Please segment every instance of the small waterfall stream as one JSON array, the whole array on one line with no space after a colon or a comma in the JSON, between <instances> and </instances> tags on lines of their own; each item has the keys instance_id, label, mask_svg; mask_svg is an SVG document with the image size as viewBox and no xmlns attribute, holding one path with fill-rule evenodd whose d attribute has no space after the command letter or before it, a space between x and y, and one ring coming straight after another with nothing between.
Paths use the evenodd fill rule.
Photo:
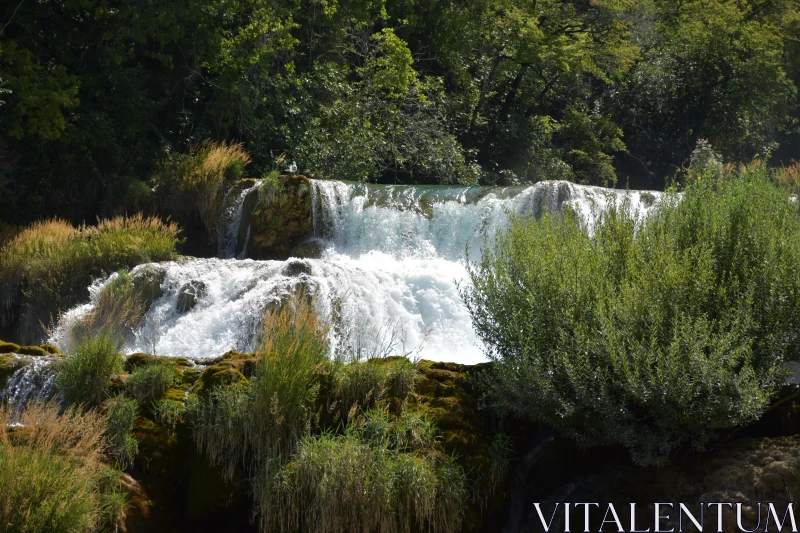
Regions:
<instances>
[{"instance_id":1,"label":"small waterfall stream","mask_svg":"<svg viewBox=\"0 0 800 533\"><path fill-rule=\"evenodd\" d=\"M232 188L228 191L223 199L221 211L219 216L217 236L217 256L221 258L233 258L237 256L236 252L240 230L240 226L243 219L243 209L247 196L258 187L261 181L256 181L253 185L240 190L236 188ZM247 230L249 236L249 227ZM246 251L246 242L244 248Z\"/></svg>"},{"instance_id":2,"label":"small waterfall stream","mask_svg":"<svg viewBox=\"0 0 800 533\"><path fill-rule=\"evenodd\" d=\"M26 405L30 401L34 399L46 401L55 396L55 379L56 375L53 366L54 360L50 357L14 356L16 362L21 366L9 378L5 385L0 391L0 401L6 401L10 404L19 407Z\"/></svg>"},{"instance_id":3,"label":"small waterfall stream","mask_svg":"<svg viewBox=\"0 0 800 533\"><path fill-rule=\"evenodd\" d=\"M151 266L164 272L162 296L155 301L124 347L127 353L142 351L197 358L214 357L231 349L252 350L264 309L300 288L314 295L318 311L335 325L330 334L331 353L370 355L395 354L469 364L485 361L484 351L472 328L471 319L458 291L468 280L464 259L467 248L471 259L479 259L483 243L507 225L509 214L555 212L567 206L577 211L588 223L611 202L627 198L638 213L645 214L659 198L659 193L614 190L562 182L542 182L531 186L505 187L391 186L368 185L331 181L312 181L311 194L314 234L325 245L321 258L280 261L233 260L239 239L244 239L241 224L245 199L257 184L238 192L235 201L228 201L230 216L220 228L220 258L184 260ZM92 301L68 312L49 341L65 348L69 343L71 325L92 309ZM179 311L178 299L182 288L189 283L202 284L204 292L191 309ZM102 281L91 289L93 300L103 287Z\"/></svg>"}]
</instances>

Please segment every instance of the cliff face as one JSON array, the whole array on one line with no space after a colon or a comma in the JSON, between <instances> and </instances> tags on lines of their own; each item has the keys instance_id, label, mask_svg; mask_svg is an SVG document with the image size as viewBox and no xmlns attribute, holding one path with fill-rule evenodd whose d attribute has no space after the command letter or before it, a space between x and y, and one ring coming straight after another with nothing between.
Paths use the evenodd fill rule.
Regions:
<instances>
[{"instance_id":1,"label":"cliff face","mask_svg":"<svg viewBox=\"0 0 800 533\"><path fill-rule=\"evenodd\" d=\"M283 175L262 184L250 219L250 236L247 246L247 257L257 259L283 260L289 258L294 247L313 234L312 200L311 195L310 180L304 176L289 176Z\"/></svg>"}]
</instances>

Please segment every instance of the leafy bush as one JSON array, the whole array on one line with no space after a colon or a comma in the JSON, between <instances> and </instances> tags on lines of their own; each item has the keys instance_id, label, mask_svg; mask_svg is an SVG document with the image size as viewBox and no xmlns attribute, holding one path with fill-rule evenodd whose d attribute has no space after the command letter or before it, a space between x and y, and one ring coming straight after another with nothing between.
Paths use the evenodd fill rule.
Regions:
<instances>
[{"instance_id":1,"label":"leafy bush","mask_svg":"<svg viewBox=\"0 0 800 533\"><path fill-rule=\"evenodd\" d=\"M157 361L150 364L138 367L128 378L126 382L126 388L129 395L141 402L149 400L158 400L175 383L176 377L176 373L174 365L161 361Z\"/></svg>"},{"instance_id":2,"label":"leafy bush","mask_svg":"<svg viewBox=\"0 0 800 533\"><path fill-rule=\"evenodd\" d=\"M3 296L0 306L0 324L6 326L17 324L20 334L26 341L37 342L42 334L41 324L49 324L54 314L75 304L86 297L86 288L94 276L146 262L167 260L173 257L179 229L176 225L138 215L130 217L119 217L99 222L97 226L74 227L65 221L56 219L37 222L22 231L0 249L0 292Z\"/></svg>"},{"instance_id":3,"label":"leafy bush","mask_svg":"<svg viewBox=\"0 0 800 533\"><path fill-rule=\"evenodd\" d=\"M122 468L132 465L138 450L138 442L132 432L139 414L138 402L134 399L119 395L109 400L106 405L107 424L105 434L107 439L109 452L118 462Z\"/></svg>"},{"instance_id":4,"label":"leafy bush","mask_svg":"<svg viewBox=\"0 0 800 533\"><path fill-rule=\"evenodd\" d=\"M68 405L82 404L91 405L99 404L108 396L109 382L113 376L122 372L123 366L122 357L118 352L120 345L117 339L107 334L85 337L76 345L72 354L66 356L57 369L56 384Z\"/></svg>"},{"instance_id":5,"label":"leafy bush","mask_svg":"<svg viewBox=\"0 0 800 533\"><path fill-rule=\"evenodd\" d=\"M685 443L701 449L718 429L734 427L758 419L781 377L784 359L798 357L800 348L800 219L795 205L771 182L762 168L752 166L715 179L716 171L693 182L681 196L669 192L648 218L639 222L626 203L613 207L597 218L593 235L572 211L535 220L517 218L477 264L470 264L471 287L463 294L477 330L496 364L489 380L493 404L501 413L512 412L544 421L586 446L615 444L627 446L637 464L660 464Z\"/></svg>"},{"instance_id":6,"label":"leafy bush","mask_svg":"<svg viewBox=\"0 0 800 533\"><path fill-rule=\"evenodd\" d=\"M19 416L25 430L10 431L8 425L12 413L8 406L0 407L0 481L0 531L6 533L47 531L56 533L91 532L120 521L124 512L126 496L120 487L119 472L110 469L101 463L105 442L103 436L104 418L94 411L83 413L70 407L59 417L59 405L29 404Z\"/></svg>"},{"instance_id":7,"label":"leafy bush","mask_svg":"<svg viewBox=\"0 0 800 533\"><path fill-rule=\"evenodd\" d=\"M168 154L161 163L159 171L154 178L163 210L186 221L195 216L199 217L211 237L216 236L217 209L222 196L225 182L241 178L245 167L252 161L241 143L216 142L208 140L191 148L188 154L174 153Z\"/></svg>"}]
</instances>

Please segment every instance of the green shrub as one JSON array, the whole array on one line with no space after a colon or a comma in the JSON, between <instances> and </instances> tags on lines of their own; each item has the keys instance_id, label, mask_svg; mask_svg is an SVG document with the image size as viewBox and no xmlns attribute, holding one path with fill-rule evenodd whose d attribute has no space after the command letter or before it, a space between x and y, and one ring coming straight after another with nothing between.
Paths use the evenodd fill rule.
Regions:
<instances>
[{"instance_id":1,"label":"green shrub","mask_svg":"<svg viewBox=\"0 0 800 533\"><path fill-rule=\"evenodd\" d=\"M70 533L94 532L119 523L125 510L126 496L119 484L120 473L102 464L104 418L94 411L84 413L70 408L59 416L59 405L28 404L24 411L13 413L28 431L9 432L7 424L12 414L9 406L0 407L0 523L0 533L37 532Z\"/></svg>"},{"instance_id":2,"label":"green shrub","mask_svg":"<svg viewBox=\"0 0 800 533\"><path fill-rule=\"evenodd\" d=\"M215 465L220 466L228 477L232 476L237 465L246 465L252 472L264 465L270 466L280 457L289 457L297 443L311 428L318 388L314 380L315 371L327 355L327 346L324 335L320 331L321 326L313 310L304 297L300 296L266 316L254 375L250 380L225 388L214 388L207 400L194 402L188 406L192 415L194 437L200 450L204 452Z\"/></svg>"},{"instance_id":3,"label":"green shrub","mask_svg":"<svg viewBox=\"0 0 800 533\"><path fill-rule=\"evenodd\" d=\"M126 389L129 395L141 402L149 400L156 400L162 397L166 391L170 389L175 382L176 378L176 371L174 365L161 361L157 361L150 364L138 367L128 378L126 382Z\"/></svg>"},{"instance_id":4,"label":"green shrub","mask_svg":"<svg viewBox=\"0 0 800 533\"><path fill-rule=\"evenodd\" d=\"M74 227L62 220L53 220L36 222L21 232L0 250L0 326L17 325L21 337L29 342L38 342L42 334L42 324L49 325L60 310L67 309L87 297L87 287L94 277L123 268L129 268L140 263L160 261L173 258L179 229L176 225L164 223L157 219L135 215L104 220L93 226Z\"/></svg>"},{"instance_id":5,"label":"green shrub","mask_svg":"<svg viewBox=\"0 0 800 533\"><path fill-rule=\"evenodd\" d=\"M120 395L108 400L106 407L107 424L105 432L108 444L108 451L118 462L121 468L125 468L132 465L138 450L138 442L132 433L139 415L139 403L134 399Z\"/></svg>"},{"instance_id":6,"label":"green shrub","mask_svg":"<svg viewBox=\"0 0 800 533\"><path fill-rule=\"evenodd\" d=\"M734 427L758 419L782 377L783 360L800 356L800 216L786 194L770 182L762 168L748 168L718 179L711 174L696 179L681 196L669 192L648 219L638 222L626 204L614 206L597 219L592 234L573 212L534 219L513 219L510 229L486 250L480 263L470 265L471 287L463 294L475 325L495 364L489 383L492 404L502 413L512 412L546 422L584 445L623 445L629 448L635 461L642 464L662 463L679 447L687 443L701 449L718 429Z\"/></svg>"},{"instance_id":7,"label":"green shrub","mask_svg":"<svg viewBox=\"0 0 800 533\"><path fill-rule=\"evenodd\" d=\"M390 414L386 399L390 388L405 396L412 391L416 371L409 361L397 358L344 364L340 361L328 362L325 326L320 324L308 300L301 295L266 316L254 373L250 379L213 388L207 397L191 396L185 409L198 447L230 480L239 466L247 470L254 498L254 511L262 531L410 531L414 530L457 531L461 525L466 494L464 472L440 451L435 426L421 413ZM344 435L314 435L324 430L319 417L320 406L341 413L333 426ZM174 408L164 406L165 414Z\"/></svg>"},{"instance_id":8,"label":"green shrub","mask_svg":"<svg viewBox=\"0 0 800 533\"><path fill-rule=\"evenodd\" d=\"M72 354L68 355L59 365L57 369L56 384L58 389L62 393L67 404L72 405L78 404L95 405L103 401L108 395L110 379L115 375L121 373L123 366L122 357L118 352L120 344L117 338L105 334L83 338L75 347Z\"/></svg>"}]
</instances>

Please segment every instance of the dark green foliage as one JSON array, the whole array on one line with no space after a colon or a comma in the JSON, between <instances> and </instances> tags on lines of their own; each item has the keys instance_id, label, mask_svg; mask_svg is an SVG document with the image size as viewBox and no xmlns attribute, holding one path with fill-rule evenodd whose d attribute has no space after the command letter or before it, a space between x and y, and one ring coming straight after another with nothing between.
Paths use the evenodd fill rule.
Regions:
<instances>
[{"instance_id":1,"label":"dark green foliage","mask_svg":"<svg viewBox=\"0 0 800 533\"><path fill-rule=\"evenodd\" d=\"M117 461L122 469L132 465L138 451L138 443L132 432L139 414L139 405L135 399L120 395L109 399L106 403L107 426L105 432L108 444L108 451Z\"/></svg>"},{"instance_id":2,"label":"dark green foliage","mask_svg":"<svg viewBox=\"0 0 800 533\"><path fill-rule=\"evenodd\" d=\"M56 384L68 405L82 404L87 405L97 405L107 398L110 385L110 378L122 372L123 366L122 357L118 352L120 345L118 339L106 334L100 334L82 339L58 366Z\"/></svg>"},{"instance_id":3,"label":"dark green foliage","mask_svg":"<svg viewBox=\"0 0 800 533\"><path fill-rule=\"evenodd\" d=\"M496 365L489 381L494 408L542 420L587 446L618 444L628 447L639 464L663 463L677 448L687 443L701 449L713 436L716 429L731 428L757 419L783 377L783 360L797 358L800 333L800 219L796 206L757 166L717 177L712 173L699 177L680 197L670 192L649 218L638 223L625 204L609 210L596 220L593 235L571 212L539 219L517 219L470 271L473 287L464 295L477 329Z\"/></svg>"},{"instance_id":4,"label":"dark green foliage","mask_svg":"<svg viewBox=\"0 0 800 533\"><path fill-rule=\"evenodd\" d=\"M797 155L800 11L795 1L657 0L538 1L508 0L337 2L314 8L290 0L187 3L175 1L125 4L109 9L97 0L76 3L22 2L5 12L0 59L0 149L5 154L2 217L13 224L56 214L77 222L112 213L153 209L153 200L173 202L177 187L163 186L166 170L192 160L183 154L206 139L243 141L255 158L255 175L297 161L300 172L317 177L432 183L512 182L562 178L597 184L618 180L655 188L685 164L698 138L707 138L727 160L748 160L756 153L774 152L786 164ZM211 188L182 188L186 211L208 201ZM225 168L224 179L234 179L243 171L241 160Z\"/></svg>"}]
</instances>

